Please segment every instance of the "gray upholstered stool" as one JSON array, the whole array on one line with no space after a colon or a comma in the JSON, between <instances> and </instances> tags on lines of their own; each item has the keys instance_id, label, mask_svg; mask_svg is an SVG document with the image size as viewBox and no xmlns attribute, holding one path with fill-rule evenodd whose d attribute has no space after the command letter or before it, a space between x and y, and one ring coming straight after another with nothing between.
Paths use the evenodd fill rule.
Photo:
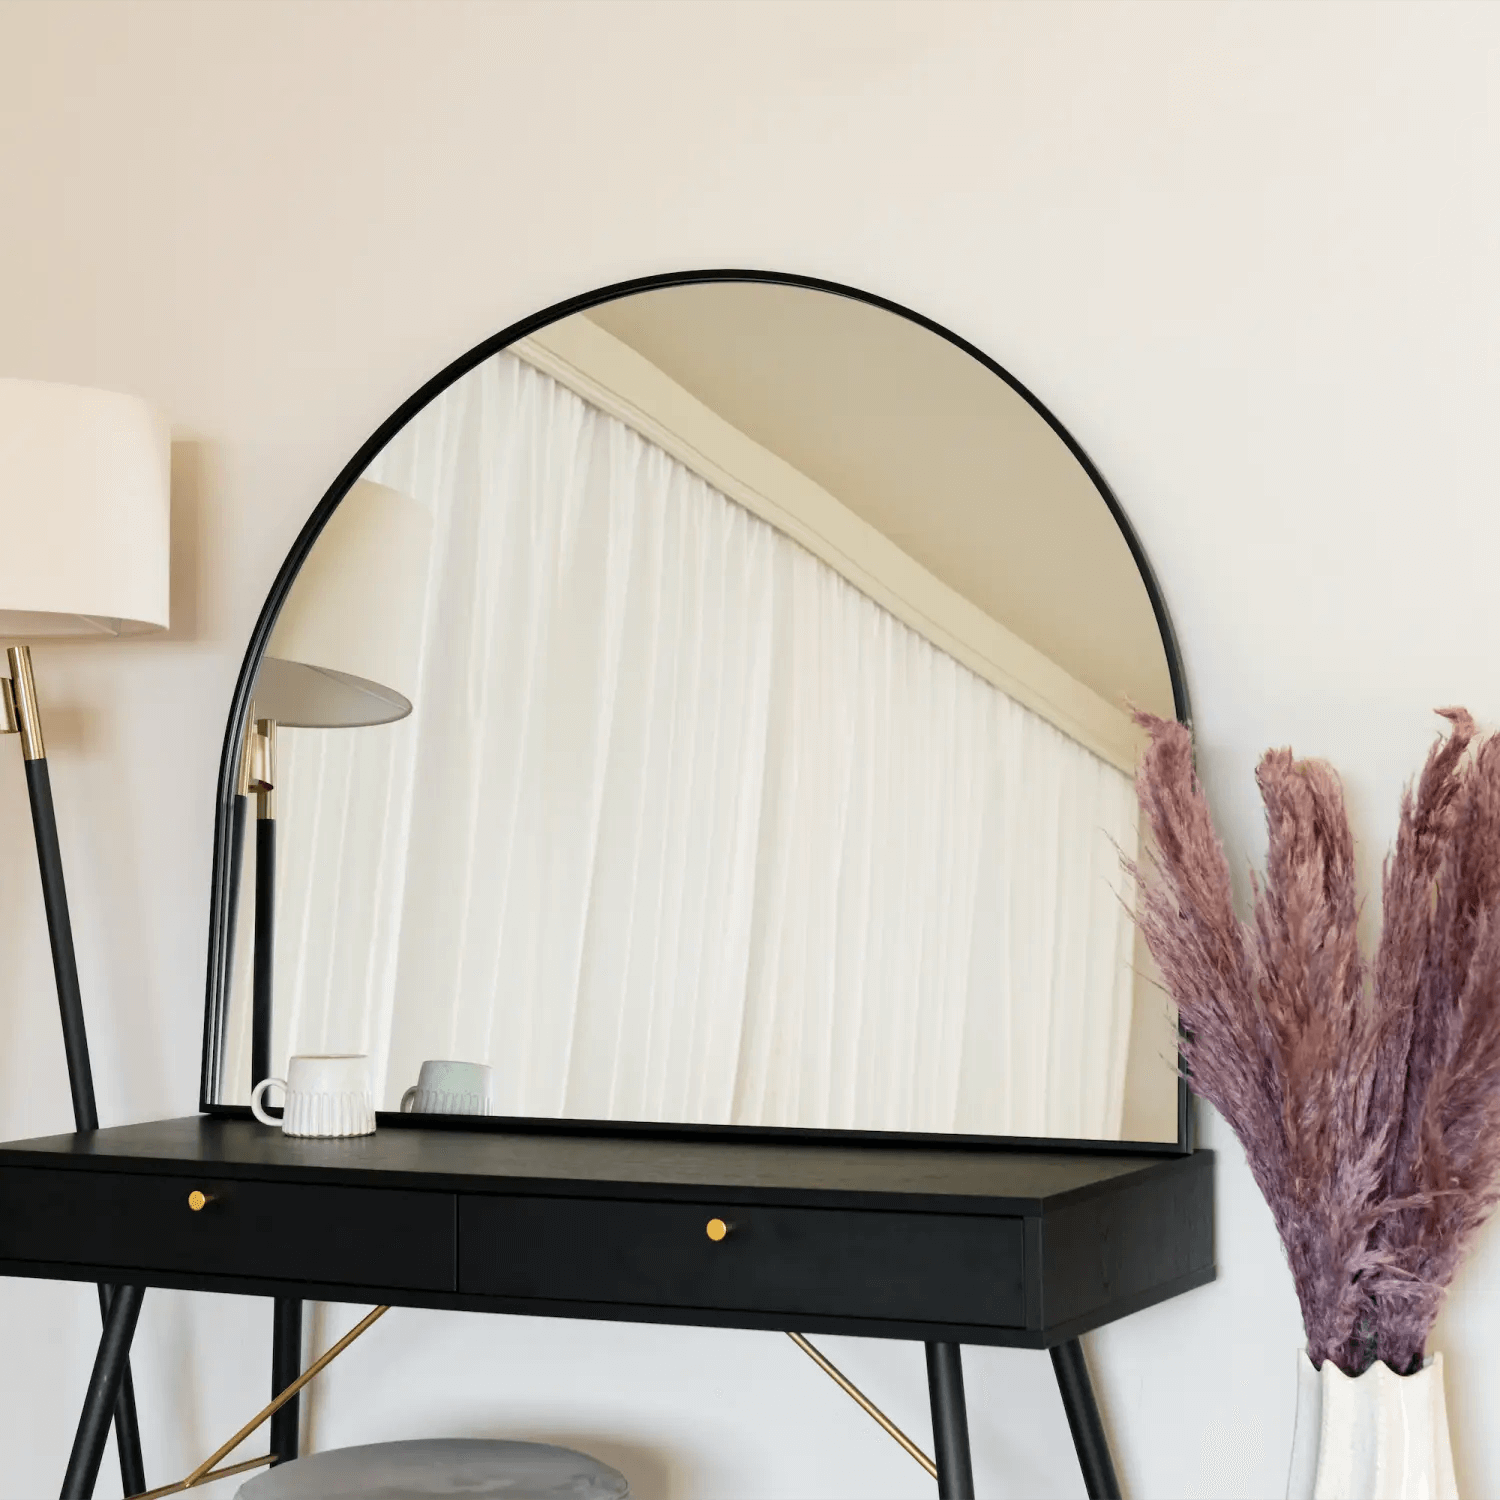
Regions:
<instances>
[{"instance_id":1,"label":"gray upholstered stool","mask_svg":"<svg viewBox=\"0 0 1500 1500\"><path fill-rule=\"evenodd\" d=\"M436 1439L385 1443L339 1449L285 1463L247 1482L236 1492L236 1500L424 1500L428 1497L499 1497L503 1500L622 1500L629 1495L629 1484L620 1472L576 1451L535 1443L461 1439Z\"/></svg>"}]
</instances>

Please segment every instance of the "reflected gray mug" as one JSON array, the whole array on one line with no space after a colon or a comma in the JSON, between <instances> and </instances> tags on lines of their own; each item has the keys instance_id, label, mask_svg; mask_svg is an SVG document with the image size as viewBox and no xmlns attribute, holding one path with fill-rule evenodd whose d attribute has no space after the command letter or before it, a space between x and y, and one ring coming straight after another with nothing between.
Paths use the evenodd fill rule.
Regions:
<instances>
[{"instance_id":1,"label":"reflected gray mug","mask_svg":"<svg viewBox=\"0 0 1500 1500\"><path fill-rule=\"evenodd\" d=\"M493 1113L493 1070L486 1064L449 1060L426 1060L421 1065L417 1084L406 1090L401 1099L400 1110L404 1113L464 1115L488 1115Z\"/></svg>"}]
</instances>

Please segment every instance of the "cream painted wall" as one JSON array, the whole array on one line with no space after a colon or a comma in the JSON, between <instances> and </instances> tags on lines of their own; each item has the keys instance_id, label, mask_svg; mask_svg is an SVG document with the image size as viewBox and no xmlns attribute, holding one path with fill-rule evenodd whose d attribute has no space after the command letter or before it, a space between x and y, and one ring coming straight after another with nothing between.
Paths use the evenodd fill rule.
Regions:
<instances>
[{"instance_id":1,"label":"cream painted wall","mask_svg":"<svg viewBox=\"0 0 1500 1500\"><path fill-rule=\"evenodd\" d=\"M1489 441L1498 396L1500 9L1474 6L1210 5L160 5L0 6L0 373L112 385L159 401L176 433L177 627L166 643L39 651L104 1118L115 1123L194 1107L214 768L230 686L255 609L298 523L354 447L416 383L482 334L576 289L664 267L729 263L789 267L866 286L927 312L999 356L1059 412L1112 480L1154 559L1183 637L1208 781L1238 860L1259 847L1251 767L1264 744L1288 739L1342 767L1373 873L1400 789L1434 729L1429 708L1455 700L1500 719L1493 579L1500 536ZM631 1469L643 1498L918 1496L922 1475L779 1337L395 1312L330 1377L315 1414L319 1442L454 1430L570 1437ZM1269 1222L1232 1145L1220 1140L1219 1283L1097 1335L1090 1348L1132 1496L1271 1496L1284 1484L1298 1315ZM135 1360L152 1479L181 1474L264 1398L270 1318L253 1301L151 1294ZM87 1288L0 1282L0 1494L22 1498L56 1490L98 1318ZM1 753L0 1136L63 1130L69 1115L19 765ZM1082 1493L1043 1356L974 1350L967 1361L978 1474L986 1497ZM1466 1269L1442 1325L1461 1478L1471 1496L1500 1492L1494 1349L1500 1337L1500 1229ZM926 1441L920 1351L898 1344L829 1339L835 1358Z\"/></svg>"}]
</instances>

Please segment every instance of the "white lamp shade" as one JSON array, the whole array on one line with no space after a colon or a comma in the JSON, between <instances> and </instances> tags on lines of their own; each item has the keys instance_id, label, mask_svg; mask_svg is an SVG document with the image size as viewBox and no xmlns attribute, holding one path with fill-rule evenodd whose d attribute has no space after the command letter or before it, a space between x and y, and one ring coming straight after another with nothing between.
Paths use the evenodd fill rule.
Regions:
<instances>
[{"instance_id":1,"label":"white lamp shade","mask_svg":"<svg viewBox=\"0 0 1500 1500\"><path fill-rule=\"evenodd\" d=\"M432 526L429 512L412 498L373 481L357 481L329 519L298 574L280 614L254 689L255 714L291 727L353 727L390 722L410 713L419 662Z\"/></svg>"},{"instance_id":2,"label":"white lamp shade","mask_svg":"<svg viewBox=\"0 0 1500 1500\"><path fill-rule=\"evenodd\" d=\"M5 526L5 545L0 548L0 638L138 633L167 627L169 615L170 436L166 425L146 403L132 396L69 385L0 378L0 516Z\"/></svg>"}]
</instances>

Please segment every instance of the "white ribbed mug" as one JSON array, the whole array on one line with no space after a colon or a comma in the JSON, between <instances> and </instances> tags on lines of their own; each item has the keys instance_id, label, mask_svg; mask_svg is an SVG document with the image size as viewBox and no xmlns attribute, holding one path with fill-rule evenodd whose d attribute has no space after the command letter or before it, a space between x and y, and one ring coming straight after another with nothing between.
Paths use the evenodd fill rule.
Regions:
<instances>
[{"instance_id":1,"label":"white ribbed mug","mask_svg":"<svg viewBox=\"0 0 1500 1500\"><path fill-rule=\"evenodd\" d=\"M252 1091L251 1108L256 1119L267 1126L280 1127L287 1136L330 1138L359 1136L374 1133L376 1126L367 1055L295 1055L289 1061L287 1079L269 1078L261 1080ZM284 1090L286 1097L282 1118L278 1120L266 1113L260 1102L264 1092L274 1086Z\"/></svg>"},{"instance_id":2,"label":"white ribbed mug","mask_svg":"<svg viewBox=\"0 0 1500 1500\"><path fill-rule=\"evenodd\" d=\"M404 1092L400 1105L401 1112L425 1114L490 1115L493 1111L493 1070L488 1065L464 1061L428 1060L421 1064L418 1083Z\"/></svg>"}]
</instances>

